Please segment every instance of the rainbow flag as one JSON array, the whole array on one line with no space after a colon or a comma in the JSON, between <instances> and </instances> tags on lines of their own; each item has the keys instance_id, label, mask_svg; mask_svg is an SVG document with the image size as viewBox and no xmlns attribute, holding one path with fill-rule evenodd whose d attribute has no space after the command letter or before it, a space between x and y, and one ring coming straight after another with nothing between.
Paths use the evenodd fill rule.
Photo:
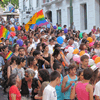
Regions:
<instances>
[{"instance_id":1,"label":"rainbow flag","mask_svg":"<svg viewBox=\"0 0 100 100\"><path fill-rule=\"evenodd\" d=\"M9 51L5 58L5 59L10 60L13 54L13 52L11 51Z\"/></svg>"},{"instance_id":2,"label":"rainbow flag","mask_svg":"<svg viewBox=\"0 0 100 100\"><path fill-rule=\"evenodd\" d=\"M41 26L49 24L45 19L44 17L43 10L38 11L40 12L36 12L30 20L25 26L26 31L28 31L29 28L34 30L36 27L37 26L41 27Z\"/></svg>"},{"instance_id":3,"label":"rainbow flag","mask_svg":"<svg viewBox=\"0 0 100 100\"><path fill-rule=\"evenodd\" d=\"M29 29L29 28L34 29L35 24L36 22L36 18L37 14L36 12L25 26L26 31L30 30Z\"/></svg>"},{"instance_id":4,"label":"rainbow flag","mask_svg":"<svg viewBox=\"0 0 100 100\"><path fill-rule=\"evenodd\" d=\"M0 38L4 37L6 39L9 37L7 36L11 33L3 26L1 26L0 33Z\"/></svg>"},{"instance_id":5,"label":"rainbow flag","mask_svg":"<svg viewBox=\"0 0 100 100\"><path fill-rule=\"evenodd\" d=\"M41 26L49 24L45 19L44 17L43 10L39 10L41 11L37 12L36 23L37 26L41 27Z\"/></svg>"}]
</instances>

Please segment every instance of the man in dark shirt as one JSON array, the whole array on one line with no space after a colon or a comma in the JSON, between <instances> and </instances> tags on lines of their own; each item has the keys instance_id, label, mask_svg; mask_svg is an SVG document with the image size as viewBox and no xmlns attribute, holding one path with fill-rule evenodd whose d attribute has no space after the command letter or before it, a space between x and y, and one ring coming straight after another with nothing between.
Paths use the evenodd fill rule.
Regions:
<instances>
[{"instance_id":1,"label":"man in dark shirt","mask_svg":"<svg viewBox=\"0 0 100 100\"><path fill-rule=\"evenodd\" d=\"M44 64L49 65L49 62L45 60L42 56L39 51L35 50L33 53L33 55L37 61L38 63L37 62L38 68L38 69L42 69Z\"/></svg>"}]
</instances>

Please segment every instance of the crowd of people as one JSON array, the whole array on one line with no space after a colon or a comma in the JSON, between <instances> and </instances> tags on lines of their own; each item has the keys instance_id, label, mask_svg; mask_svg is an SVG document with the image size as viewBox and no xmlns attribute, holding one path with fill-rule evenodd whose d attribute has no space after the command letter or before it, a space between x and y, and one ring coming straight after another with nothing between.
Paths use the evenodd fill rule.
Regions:
<instances>
[{"instance_id":1,"label":"crowd of people","mask_svg":"<svg viewBox=\"0 0 100 100\"><path fill-rule=\"evenodd\" d=\"M6 39L2 37L0 40L0 77L2 88L3 88L5 93L8 93L8 99L11 100L100 100L100 71L99 67L93 65L91 68L89 65L89 59L91 59L94 55L100 57L100 44L99 39L100 29L94 26L90 33L81 33L78 29L77 31L70 28L69 27L67 32L64 31L65 28L67 31L67 27L65 24L63 28L58 28L59 26L57 23L56 30L50 23L50 28L40 27L38 27L34 30L25 31L25 24L23 23L20 30L15 30L16 35L11 35L9 39ZM80 61L76 62L73 58L76 54L72 53L73 54L69 53L69 48L73 48L73 50L78 49L79 51L76 55L80 56ZM5 24L4 25L1 20L0 25L0 29L3 24L11 33L11 27L9 26L13 23L12 22ZM13 55L10 60L5 59L5 58L9 51L13 51ZM60 44L57 40L58 36L63 38L63 43ZM90 42L88 39L89 36L92 40L93 44L94 45L90 46ZM19 40L23 41L23 45L19 45L21 44L15 41ZM80 55L81 52L85 52L85 54ZM82 34L82 36L79 35ZM70 54L69 56L67 55Z\"/></svg>"}]
</instances>

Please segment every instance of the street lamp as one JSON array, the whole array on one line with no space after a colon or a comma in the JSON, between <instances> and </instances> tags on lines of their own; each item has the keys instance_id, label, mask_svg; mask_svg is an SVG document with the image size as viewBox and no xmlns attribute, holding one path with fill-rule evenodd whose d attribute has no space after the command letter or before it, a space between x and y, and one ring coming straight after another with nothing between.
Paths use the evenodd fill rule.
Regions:
<instances>
[{"instance_id":1,"label":"street lamp","mask_svg":"<svg viewBox=\"0 0 100 100\"><path fill-rule=\"evenodd\" d=\"M70 28L72 29L73 17L73 12L72 1L74 0L70 0Z\"/></svg>"}]
</instances>

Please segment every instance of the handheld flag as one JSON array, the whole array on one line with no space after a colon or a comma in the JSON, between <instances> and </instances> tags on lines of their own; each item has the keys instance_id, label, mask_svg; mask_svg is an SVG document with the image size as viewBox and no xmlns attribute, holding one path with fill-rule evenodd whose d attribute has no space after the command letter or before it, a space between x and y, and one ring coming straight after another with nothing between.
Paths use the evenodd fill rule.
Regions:
<instances>
[{"instance_id":1,"label":"handheld flag","mask_svg":"<svg viewBox=\"0 0 100 100\"><path fill-rule=\"evenodd\" d=\"M9 51L5 58L5 59L10 60L13 54L13 52L11 51Z\"/></svg>"}]
</instances>

